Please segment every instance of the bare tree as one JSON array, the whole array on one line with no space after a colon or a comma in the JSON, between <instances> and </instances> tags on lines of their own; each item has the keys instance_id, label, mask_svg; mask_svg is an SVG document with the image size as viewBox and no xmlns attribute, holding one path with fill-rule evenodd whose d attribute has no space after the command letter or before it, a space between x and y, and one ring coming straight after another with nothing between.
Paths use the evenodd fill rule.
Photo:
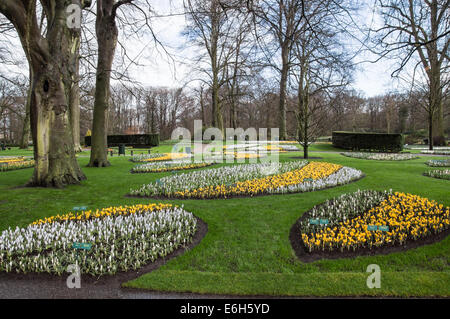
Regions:
<instances>
[{"instance_id":1,"label":"bare tree","mask_svg":"<svg viewBox=\"0 0 450 319\"><path fill-rule=\"evenodd\" d=\"M322 131L326 113L325 107L328 99L326 97L332 89L343 88L350 83L352 68L351 57L347 54L346 49L341 43L339 27L334 26L333 22L339 11L343 11L341 1L318 1L308 1L303 10L305 19L299 28L293 51L293 63L292 72L297 81L298 86L297 95L297 109L295 113L297 120L297 138L304 150L304 157L308 159L308 147Z\"/></svg>"},{"instance_id":2,"label":"bare tree","mask_svg":"<svg viewBox=\"0 0 450 319\"><path fill-rule=\"evenodd\" d=\"M382 50L373 49L383 57L394 57L398 59L399 64L392 74L397 75L402 72L410 61L413 63L414 73L419 69L419 73L424 74L421 78L426 80L428 102L424 106L428 115L429 148L433 150L433 119L437 117L438 135L444 135L443 103L443 89L448 87L450 79L448 75L450 57L448 52L450 45L450 0L426 0L422 1L410 0L377 0L380 9L380 13L384 20L384 26L374 30L376 34L375 43L381 46ZM413 75L412 82L416 80Z\"/></svg>"},{"instance_id":3,"label":"bare tree","mask_svg":"<svg viewBox=\"0 0 450 319\"><path fill-rule=\"evenodd\" d=\"M224 99L229 96L221 94L224 86L229 83L229 79L233 76L233 72L228 72L233 57L239 61L239 55L240 45L236 47L236 38L240 33L241 39L238 43L242 42L242 29L239 28L243 22L239 20L242 13L233 6L227 6L225 3L218 0L185 0L184 5L188 20L188 26L185 31L185 35L199 47L205 50L206 54L199 54L196 62L198 70L206 75L209 79L203 81L210 86L212 111L212 126L216 127L223 131L224 126L223 113ZM234 78L237 79L237 73Z\"/></svg>"},{"instance_id":4,"label":"bare tree","mask_svg":"<svg viewBox=\"0 0 450 319\"><path fill-rule=\"evenodd\" d=\"M120 27L120 31L125 32L127 28L132 34L139 35L146 29L155 43L164 49L163 45L157 39L150 25L150 14L154 12L148 0L97 0L96 35L98 50L96 72L96 84L94 114L93 119L92 142L90 161L88 166L95 167L103 167L111 165L107 158L107 111L110 104L110 84L113 71L113 65L116 49L118 44L119 32L118 24ZM130 60L130 64L136 64L135 59L129 57L125 46L120 45L122 62L126 59ZM119 75L119 79L125 76L125 72Z\"/></svg>"},{"instance_id":5,"label":"bare tree","mask_svg":"<svg viewBox=\"0 0 450 319\"><path fill-rule=\"evenodd\" d=\"M261 25L262 33L258 37L261 47L265 52L269 65L280 73L279 92L279 135L281 140L287 139L286 126L286 107L287 87L289 74L292 64L292 52L295 43L298 37L302 22L304 21L304 0L261 0L258 4L254 5L251 9L258 21L255 23ZM267 37L271 37L271 43L268 44L263 40Z\"/></svg>"}]
</instances>

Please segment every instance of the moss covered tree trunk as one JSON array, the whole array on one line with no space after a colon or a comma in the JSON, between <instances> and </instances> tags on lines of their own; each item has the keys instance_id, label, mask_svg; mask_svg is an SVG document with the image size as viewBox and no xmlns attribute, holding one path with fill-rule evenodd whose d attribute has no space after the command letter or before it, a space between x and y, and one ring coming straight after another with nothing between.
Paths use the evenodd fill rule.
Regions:
<instances>
[{"instance_id":1,"label":"moss covered tree trunk","mask_svg":"<svg viewBox=\"0 0 450 319\"><path fill-rule=\"evenodd\" d=\"M47 30L45 37L41 35L37 17L37 5L35 1L13 0L1 0L0 5L0 11L15 27L28 60L31 70L30 119L34 150L35 166L33 176L29 183L30 186L57 187L62 187L69 184L76 184L86 178L79 166L75 156L69 112L67 89L68 68L74 68L70 43L70 31L67 22L67 7L73 3L68 0L52 0L40 2L45 15Z\"/></svg>"}]
</instances>

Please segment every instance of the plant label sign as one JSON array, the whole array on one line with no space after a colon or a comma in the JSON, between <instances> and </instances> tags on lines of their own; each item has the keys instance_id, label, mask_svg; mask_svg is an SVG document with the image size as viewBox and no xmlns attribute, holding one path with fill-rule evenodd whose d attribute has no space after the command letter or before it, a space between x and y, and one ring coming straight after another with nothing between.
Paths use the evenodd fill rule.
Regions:
<instances>
[{"instance_id":1,"label":"plant label sign","mask_svg":"<svg viewBox=\"0 0 450 319\"><path fill-rule=\"evenodd\" d=\"M310 219L309 221L311 225L319 225L320 223L319 219Z\"/></svg>"},{"instance_id":2,"label":"plant label sign","mask_svg":"<svg viewBox=\"0 0 450 319\"><path fill-rule=\"evenodd\" d=\"M328 219L320 219L320 224L323 225L327 225L329 223Z\"/></svg>"},{"instance_id":3,"label":"plant label sign","mask_svg":"<svg viewBox=\"0 0 450 319\"><path fill-rule=\"evenodd\" d=\"M372 231L376 231L377 230L377 226L375 225L368 225L367 228L367 230Z\"/></svg>"},{"instance_id":4,"label":"plant label sign","mask_svg":"<svg viewBox=\"0 0 450 319\"><path fill-rule=\"evenodd\" d=\"M75 208L74 206L72 210L75 211L83 211L87 210L87 206L76 206Z\"/></svg>"},{"instance_id":5,"label":"plant label sign","mask_svg":"<svg viewBox=\"0 0 450 319\"><path fill-rule=\"evenodd\" d=\"M389 226L378 226L378 230L383 231L389 231Z\"/></svg>"},{"instance_id":6,"label":"plant label sign","mask_svg":"<svg viewBox=\"0 0 450 319\"><path fill-rule=\"evenodd\" d=\"M72 246L72 248L76 249L89 250L92 248L92 244L90 243L84 243L74 242Z\"/></svg>"}]
</instances>

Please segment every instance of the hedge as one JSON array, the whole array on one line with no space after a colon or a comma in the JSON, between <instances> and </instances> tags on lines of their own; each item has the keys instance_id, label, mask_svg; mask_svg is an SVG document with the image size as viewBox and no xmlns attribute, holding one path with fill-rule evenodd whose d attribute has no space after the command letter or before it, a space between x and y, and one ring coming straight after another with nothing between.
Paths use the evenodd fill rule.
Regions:
<instances>
[{"instance_id":1,"label":"hedge","mask_svg":"<svg viewBox=\"0 0 450 319\"><path fill-rule=\"evenodd\" d=\"M125 144L126 146L141 147L149 147L158 146L160 141L159 134L136 134L132 135L108 135L107 140L108 147L113 147L118 146L121 144ZM85 136L85 146L91 146L91 136Z\"/></svg>"},{"instance_id":2,"label":"hedge","mask_svg":"<svg viewBox=\"0 0 450 319\"><path fill-rule=\"evenodd\" d=\"M334 147L362 151L360 150L369 151L396 152L400 152L403 148L403 144L404 140L402 134L374 133L341 132L332 132L332 142Z\"/></svg>"}]
</instances>

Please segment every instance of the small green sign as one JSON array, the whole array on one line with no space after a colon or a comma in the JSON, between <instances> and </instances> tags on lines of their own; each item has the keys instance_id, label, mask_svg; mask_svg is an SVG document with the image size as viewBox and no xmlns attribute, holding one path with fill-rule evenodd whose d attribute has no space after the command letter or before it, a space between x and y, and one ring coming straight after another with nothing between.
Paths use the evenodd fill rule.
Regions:
<instances>
[{"instance_id":1,"label":"small green sign","mask_svg":"<svg viewBox=\"0 0 450 319\"><path fill-rule=\"evenodd\" d=\"M389 231L389 226L378 226L378 230L383 231Z\"/></svg>"},{"instance_id":2,"label":"small green sign","mask_svg":"<svg viewBox=\"0 0 450 319\"><path fill-rule=\"evenodd\" d=\"M310 224L315 225L319 225L320 222L319 219L311 219L309 220Z\"/></svg>"},{"instance_id":3,"label":"small green sign","mask_svg":"<svg viewBox=\"0 0 450 319\"><path fill-rule=\"evenodd\" d=\"M320 219L320 224L323 225L327 225L329 223L328 219Z\"/></svg>"},{"instance_id":4,"label":"small green sign","mask_svg":"<svg viewBox=\"0 0 450 319\"><path fill-rule=\"evenodd\" d=\"M74 206L72 210L75 211L83 211L87 210L87 206L76 206L75 208Z\"/></svg>"},{"instance_id":5,"label":"small green sign","mask_svg":"<svg viewBox=\"0 0 450 319\"><path fill-rule=\"evenodd\" d=\"M311 182L313 182L313 179L311 178L306 178L302 181Z\"/></svg>"},{"instance_id":6,"label":"small green sign","mask_svg":"<svg viewBox=\"0 0 450 319\"><path fill-rule=\"evenodd\" d=\"M72 246L72 248L77 249L90 250L92 248L92 244L90 243L82 243L74 242Z\"/></svg>"},{"instance_id":7,"label":"small green sign","mask_svg":"<svg viewBox=\"0 0 450 319\"><path fill-rule=\"evenodd\" d=\"M377 226L375 225L368 225L367 228L367 230L372 231L376 231L377 230Z\"/></svg>"}]
</instances>

